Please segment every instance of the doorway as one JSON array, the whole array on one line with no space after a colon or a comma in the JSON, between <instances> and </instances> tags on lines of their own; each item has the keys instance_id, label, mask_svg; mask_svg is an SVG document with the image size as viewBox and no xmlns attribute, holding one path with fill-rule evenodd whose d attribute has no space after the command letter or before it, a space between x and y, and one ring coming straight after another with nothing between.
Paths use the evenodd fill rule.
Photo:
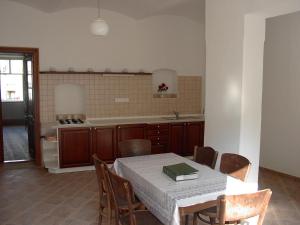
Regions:
<instances>
[{"instance_id":1,"label":"doorway","mask_svg":"<svg viewBox=\"0 0 300 225\"><path fill-rule=\"evenodd\" d=\"M1 138L0 143L0 161L5 162L36 161L39 166L41 162L40 151L40 140L39 104L38 103L39 99L38 78L38 49L20 48L0 48L0 67L1 107L0 113L1 115L1 125L0 134Z\"/></svg>"}]
</instances>

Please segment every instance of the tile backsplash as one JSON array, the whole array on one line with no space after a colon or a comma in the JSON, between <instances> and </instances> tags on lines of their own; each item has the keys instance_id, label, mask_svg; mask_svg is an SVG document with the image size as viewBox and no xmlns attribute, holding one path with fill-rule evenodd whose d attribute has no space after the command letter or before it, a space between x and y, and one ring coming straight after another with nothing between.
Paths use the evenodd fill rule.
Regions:
<instances>
[{"instance_id":1,"label":"tile backsplash","mask_svg":"<svg viewBox=\"0 0 300 225\"><path fill-rule=\"evenodd\" d=\"M55 86L61 84L78 84L84 87L86 95L86 114L88 118L138 116L163 115L172 114L173 109L183 114L194 113L201 113L202 107L202 77L198 76L178 76L178 93L177 98L153 98L152 87L152 76L103 76L95 74L73 74L40 74L40 104L41 122L50 122L55 121L55 111L54 94ZM128 98L130 102L115 102L115 98Z\"/></svg>"}]
</instances>

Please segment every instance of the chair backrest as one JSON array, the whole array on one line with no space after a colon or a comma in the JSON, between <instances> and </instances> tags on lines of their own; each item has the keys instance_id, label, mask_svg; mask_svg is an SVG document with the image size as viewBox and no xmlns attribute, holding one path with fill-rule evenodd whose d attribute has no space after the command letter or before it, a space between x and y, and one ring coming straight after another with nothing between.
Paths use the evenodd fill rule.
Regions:
<instances>
[{"instance_id":1,"label":"chair backrest","mask_svg":"<svg viewBox=\"0 0 300 225\"><path fill-rule=\"evenodd\" d=\"M221 172L229 175L233 177L241 180L244 181L246 180L251 165L250 161L246 158L240 155L231 153L223 153L221 157L220 170Z\"/></svg>"},{"instance_id":2,"label":"chair backrest","mask_svg":"<svg viewBox=\"0 0 300 225\"><path fill-rule=\"evenodd\" d=\"M264 190L249 194L236 195L226 196L220 196L218 199L218 217L220 225L225 225L225 222L232 221L238 221L258 216L257 225L262 225L269 202L272 193L270 189Z\"/></svg>"},{"instance_id":3,"label":"chair backrest","mask_svg":"<svg viewBox=\"0 0 300 225\"><path fill-rule=\"evenodd\" d=\"M102 198L104 193L107 193L107 183L105 177L105 170L108 170L107 164L103 161L98 158L96 154L95 154L92 156L93 158L96 171L97 178L99 190L100 199Z\"/></svg>"},{"instance_id":4,"label":"chair backrest","mask_svg":"<svg viewBox=\"0 0 300 225\"><path fill-rule=\"evenodd\" d=\"M195 146L194 149L194 161L200 164L202 164L208 166L213 169L215 168L216 163L218 155L218 152L213 149L214 148L208 147L201 147Z\"/></svg>"},{"instance_id":5,"label":"chair backrest","mask_svg":"<svg viewBox=\"0 0 300 225\"><path fill-rule=\"evenodd\" d=\"M127 157L145 155L150 155L151 153L151 141L146 139L128 139L130 140L125 140L118 143L120 157Z\"/></svg>"},{"instance_id":6,"label":"chair backrest","mask_svg":"<svg viewBox=\"0 0 300 225\"><path fill-rule=\"evenodd\" d=\"M210 201L189 206L183 207L179 207L180 221L180 225L186 224L186 215L194 214L193 223L194 225L197 224L197 218L196 213L202 210L212 207L217 206L217 218L219 221L218 225L224 225L228 222L233 222L242 220L258 216L257 225L262 225L264 218L269 202L272 193L270 189L264 190L249 194L236 195L224 196L225 195L219 196L217 200Z\"/></svg>"},{"instance_id":7,"label":"chair backrest","mask_svg":"<svg viewBox=\"0 0 300 225\"><path fill-rule=\"evenodd\" d=\"M114 173L109 170L108 169L105 173L108 184L108 188L111 197L113 208L117 209L115 211L116 224L119 224L120 221L122 221L122 216L124 216L121 211L125 208L128 209L128 213L129 217L128 217L130 225L136 225L136 219L134 213L134 206L133 204L135 201L134 193L130 182Z\"/></svg>"}]
</instances>

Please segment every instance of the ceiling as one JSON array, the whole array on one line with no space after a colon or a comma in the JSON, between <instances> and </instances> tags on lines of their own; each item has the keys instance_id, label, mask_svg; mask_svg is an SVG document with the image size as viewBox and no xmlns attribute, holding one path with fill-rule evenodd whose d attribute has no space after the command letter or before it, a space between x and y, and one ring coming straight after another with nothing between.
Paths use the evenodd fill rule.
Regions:
<instances>
[{"instance_id":1,"label":"ceiling","mask_svg":"<svg viewBox=\"0 0 300 225\"><path fill-rule=\"evenodd\" d=\"M181 16L203 23L205 18L204 14L205 10L205 0L100 0L100 7L108 10L117 12L128 16L137 19L141 19L156 15L160 15L167 14L172 15ZM97 8L97 0L8 0L23 4L37 9L45 12L49 13L71 8L90 7Z\"/></svg>"}]
</instances>

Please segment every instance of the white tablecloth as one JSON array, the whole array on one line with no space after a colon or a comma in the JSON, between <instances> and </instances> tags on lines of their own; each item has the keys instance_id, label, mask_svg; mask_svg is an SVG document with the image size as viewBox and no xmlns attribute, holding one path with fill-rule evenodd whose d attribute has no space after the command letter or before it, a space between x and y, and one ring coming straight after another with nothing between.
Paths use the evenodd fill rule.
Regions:
<instances>
[{"instance_id":1,"label":"white tablecloth","mask_svg":"<svg viewBox=\"0 0 300 225\"><path fill-rule=\"evenodd\" d=\"M249 185L238 180L234 179L208 167L201 165L190 160L172 153L167 153L165 154L161 154L124 158L120 158L115 161L114 166L117 174L129 180L132 184L134 191L139 198L152 213L163 223L167 225L180 225L178 207L186 206L204 202L214 200L221 194L235 194L251 192L256 190L256 187ZM191 180L176 182L174 181L162 172L163 166L184 162L199 170L199 179Z\"/></svg>"}]
</instances>

